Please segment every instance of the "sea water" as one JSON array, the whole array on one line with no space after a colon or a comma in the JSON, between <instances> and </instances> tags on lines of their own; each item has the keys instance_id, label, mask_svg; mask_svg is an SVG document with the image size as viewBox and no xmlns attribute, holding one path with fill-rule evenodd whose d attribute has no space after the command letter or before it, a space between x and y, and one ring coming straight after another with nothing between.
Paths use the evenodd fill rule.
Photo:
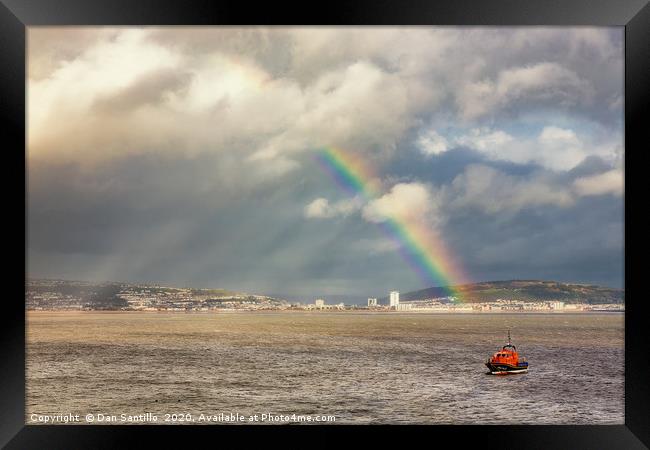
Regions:
<instances>
[{"instance_id":1,"label":"sea water","mask_svg":"<svg viewBox=\"0 0 650 450\"><path fill-rule=\"evenodd\" d=\"M352 424L624 424L624 313L478 313L474 314L289 311L285 312L187 313L155 312L27 312L26 385L26 424L39 424L39 417L75 414L81 424L90 413L94 423L246 423L254 417L283 418L256 423L305 423L305 417L330 417L329 423ZM485 359L506 343L508 329L518 350L531 363L529 373L503 376L486 375ZM144 420L124 421L123 416ZM116 420L98 420L99 415ZM226 420L237 416L244 420Z\"/></svg>"}]
</instances>

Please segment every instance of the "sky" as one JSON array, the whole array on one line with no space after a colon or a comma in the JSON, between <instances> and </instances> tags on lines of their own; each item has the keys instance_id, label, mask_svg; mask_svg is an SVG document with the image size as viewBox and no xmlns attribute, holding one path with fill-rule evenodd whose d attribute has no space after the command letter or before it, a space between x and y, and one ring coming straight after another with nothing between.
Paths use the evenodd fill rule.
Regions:
<instances>
[{"instance_id":1,"label":"sky","mask_svg":"<svg viewBox=\"0 0 650 450\"><path fill-rule=\"evenodd\" d=\"M79 280L159 283L165 285L222 288L255 293L311 298L327 296L385 297L389 290L409 291L437 285L512 279L542 279L622 287L624 275L623 28L580 27L443 27L177 27L147 28L29 27L27 69L27 276ZM325 155L338 155L362 187L349 190L322 160Z\"/></svg>"}]
</instances>

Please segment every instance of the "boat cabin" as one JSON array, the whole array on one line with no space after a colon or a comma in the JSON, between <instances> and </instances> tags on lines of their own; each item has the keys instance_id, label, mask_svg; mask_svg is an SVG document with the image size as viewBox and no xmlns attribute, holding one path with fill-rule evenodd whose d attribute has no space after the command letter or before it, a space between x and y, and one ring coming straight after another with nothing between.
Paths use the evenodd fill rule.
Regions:
<instances>
[{"instance_id":1,"label":"boat cabin","mask_svg":"<svg viewBox=\"0 0 650 450\"><path fill-rule=\"evenodd\" d=\"M503 346L501 350L497 352L490 358L490 362L497 364L502 363L515 365L519 362L519 358L518 354L514 345L509 344L504 346Z\"/></svg>"}]
</instances>

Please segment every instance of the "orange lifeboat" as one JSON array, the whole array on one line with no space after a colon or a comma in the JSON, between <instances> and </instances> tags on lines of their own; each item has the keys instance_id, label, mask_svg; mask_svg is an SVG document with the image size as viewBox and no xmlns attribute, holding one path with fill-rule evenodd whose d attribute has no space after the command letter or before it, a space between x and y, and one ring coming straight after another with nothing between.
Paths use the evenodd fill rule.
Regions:
<instances>
[{"instance_id":1,"label":"orange lifeboat","mask_svg":"<svg viewBox=\"0 0 650 450\"><path fill-rule=\"evenodd\" d=\"M501 349L492 355L485 363L489 370L489 374L498 375L508 374L525 373L528 371L528 363L524 357L520 358L516 348L511 342L510 331L508 331L508 344L504 345Z\"/></svg>"}]
</instances>

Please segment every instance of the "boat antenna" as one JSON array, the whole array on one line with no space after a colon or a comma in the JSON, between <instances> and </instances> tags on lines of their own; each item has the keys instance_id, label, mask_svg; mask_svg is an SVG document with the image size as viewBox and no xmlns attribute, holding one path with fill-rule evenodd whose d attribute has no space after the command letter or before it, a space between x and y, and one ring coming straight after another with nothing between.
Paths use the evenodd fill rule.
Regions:
<instances>
[{"instance_id":1,"label":"boat antenna","mask_svg":"<svg viewBox=\"0 0 650 450\"><path fill-rule=\"evenodd\" d=\"M511 340L510 331L508 328L508 345L511 345Z\"/></svg>"}]
</instances>

